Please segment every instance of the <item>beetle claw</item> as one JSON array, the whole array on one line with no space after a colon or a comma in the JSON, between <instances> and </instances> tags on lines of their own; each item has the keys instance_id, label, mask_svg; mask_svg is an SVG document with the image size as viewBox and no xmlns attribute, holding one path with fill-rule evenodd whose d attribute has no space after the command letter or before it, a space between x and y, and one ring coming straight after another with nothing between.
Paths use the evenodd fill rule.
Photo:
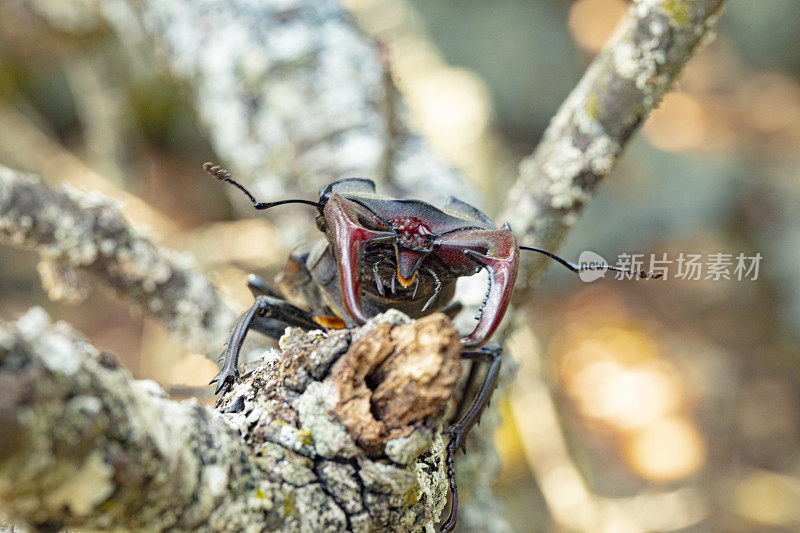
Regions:
<instances>
[{"instance_id":1,"label":"beetle claw","mask_svg":"<svg viewBox=\"0 0 800 533\"><path fill-rule=\"evenodd\" d=\"M233 369L223 368L210 382L209 384L218 383L217 387L215 391L215 395L223 395L230 391L234 382L241 383L240 375L237 369Z\"/></svg>"},{"instance_id":2,"label":"beetle claw","mask_svg":"<svg viewBox=\"0 0 800 533\"><path fill-rule=\"evenodd\" d=\"M460 449L465 452L466 450L466 441L465 437L468 429L456 423L451 426L442 432L442 434L450 436L452 445L454 450Z\"/></svg>"}]
</instances>

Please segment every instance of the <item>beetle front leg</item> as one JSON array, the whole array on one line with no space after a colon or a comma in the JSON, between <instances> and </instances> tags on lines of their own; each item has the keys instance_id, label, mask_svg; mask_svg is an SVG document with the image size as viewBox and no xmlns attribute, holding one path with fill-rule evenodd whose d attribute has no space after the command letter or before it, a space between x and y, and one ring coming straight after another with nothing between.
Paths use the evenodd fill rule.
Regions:
<instances>
[{"instance_id":1,"label":"beetle front leg","mask_svg":"<svg viewBox=\"0 0 800 533\"><path fill-rule=\"evenodd\" d=\"M232 331L225 351L222 357L223 363L222 368L210 383L218 383L215 394L225 393L229 391L234 383L239 381L238 360L240 351L248 331L254 329L275 338L279 338L286 326L300 327L304 329L317 329L321 327L313 318L311 314L281 299L262 294L255 298L255 302L242 316Z\"/></svg>"},{"instance_id":2,"label":"beetle front leg","mask_svg":"<svg viewBox=\"0 0 800 533\"><path fill-rule=\"evenodd\" d=\"M450 435L450 440L446 448L446 465L448 480L452 496L452 503L448 517L440 531L445 532L451 531L455 526L457 521L458 501L458 495L455 474L454 458L458 448L465 450L465 442L467 435L474 425L479 422L480 417L490 401L493 392L497 384L502 355L500 347L492 348L483 347L475 350L462 351L462 357L477 361L489 362L489 368L474 401L463 417L447 429L444 433Z\"/></svg>"},{"instance_id":3,"label":"beetle front leg","mask_svg":"<svg viewBox=\"0 0 800 533\"><path fill-rule=\"evenodd\" d=\"M229 391L234 382L240 382L238 367L238 359L240 351L248 331L251 329L254 318L264 311L268 304L265 296L259 296L248 310L242 316L236 324L232 331L225 351L222 356L223 363L220 372L213 378L209 384L218 383L215 394L225 393Z\"/></svg>"}]
</instances>

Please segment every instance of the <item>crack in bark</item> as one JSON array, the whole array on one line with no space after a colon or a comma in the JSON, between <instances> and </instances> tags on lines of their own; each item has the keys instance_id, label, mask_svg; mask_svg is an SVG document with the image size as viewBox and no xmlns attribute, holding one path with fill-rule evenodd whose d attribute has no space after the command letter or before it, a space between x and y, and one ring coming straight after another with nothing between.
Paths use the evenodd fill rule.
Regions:
<instances>
[{"instance_id":1,"label":"crack in bark","mask_svg":"<svg viewBox=\"0 0 800 533\"><path fill-rule=\"evenodd\" d=\"M528 241L554 250L582 207L619 156L629 138L668 87L697 44L707 36L722 0L670 1L643 0L634 5L625 25L589 70L581 83L559 112L533 157L521 166L519 183L510 193L504 216ZM256 123L273 124L269 112L281 105L260 105L251 109L249 122L229 135L227 105L248 105L254 100L252 88L239 92L242 58L217 54L228 62L222 79L212 79L203 58L207 47L219 46L215 28L208 27L205 10L183 9L182 1L130 3L122 0L114 4L129 16L114 19L120 33L129 35L130 25L139 23L156 48L162 48L164 61L176 76L189 82L196 95L201 114L209 124L219 153L241 166L245 180L248 174L263 174L262 184L272 185L281 183L280 175L292 176L282 168L297 164L300 176L326 175L326 170L347 168L349 161L315 167L348 144L344 135L324 137L322 150L307 152L301 160L285 162L283 153L293 158L291 143L272 143L278 158L250 157L253 146L240 135L272 130L256 127ZM230 2L217 11L218 19L227 21L230 35L256 36L257 44L263 45L263 19L272 16L281 25L291 19L313 29L320 20L299 9L260 12L263 16L252 16L247 7ZM409 183L428 183L432 176L449 176L451 171L427 157L427 149L414 137L398 150L392 165L402 171L394 174ZM516 301L527 301L529 290L537 281L545 263L532 255L522 263ZM303 64L277 60L271 66L280 65L286 75L302 71ZM52 278L68 288L79 288L69 277L54 270ZM380 158L372 155L354 163L371 169ZM198 61L183 62L187 51L198 50ZM662 26L664 38L652 39L652 27ZM609 70L621 73L621 77L604 77ZM259 81L262 70L256 64L254 80ZM264 82L262 95L275 88ZM272 514L270 528L281 522ZM650 38L651 43L637 40L636 35ZM258 419L245 427L250 431L257 425ZM285 124L296 125L295 118L289 117ZM194 17L200 19L200 24L186 22ZM336 17L335 11L326 11L323 15ZM369 57L370 47L360 47ZM340 87L357 84L354 79ZM298 106L306 114L310 107ZM312 84L316 83L314 76L307 77ZM204 336L201 330L195 340Z\"/></svg>"}]
</instances>

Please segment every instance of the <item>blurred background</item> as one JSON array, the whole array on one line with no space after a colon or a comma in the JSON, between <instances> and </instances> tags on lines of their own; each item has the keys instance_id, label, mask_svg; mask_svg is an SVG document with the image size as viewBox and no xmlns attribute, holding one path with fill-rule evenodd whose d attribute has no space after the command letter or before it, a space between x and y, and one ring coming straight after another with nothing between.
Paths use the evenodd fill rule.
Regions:
<instances>
[{"instance_id":1,"label":"blurred background","mask_svg":"<svg viewBox=\"0 0 800 533\"><path fill-rule=\"evenodd\" d=\"M728 254L763 255L757 280L681 280L673 263L666 280L647 282L616 281L611 277L589 284L556 267L549 270L532 304L530 327L517 332L509 344L519 366L514 384L500 402L504 421L496 436L504 468L496 486L515 531L800 531L800 94L800 3L795 0L736 0L723 13L715 39L693 58L677 85L643 127L559 252L570 259L589 249L614 262L619 254ZM59 27L14 2L0 2L0 163L121 197L126 190L144 201L150 210L128 212L137 222L168 219L170 224L150 223L150 233L163 244L196 255L234 308L243 309L251 301L242 279L248 270L274 276L289 250L267 218L244 219L234 211L225 192L199 168L214 156L180 88L158 71L124 51L111 31L73 11L64 12ZM407 99L412 124L450 161L486 192L488 205L497 210L522 158L531 152L550 119L630 4L623 0L346 0L345 4L362 27L387 47L394 82ZM34 253L0 246L0 319L12 320L34 305L44 306L53 317L68 320L102 349L113 352L137 377L155 379L181 398L217 373L212 362L173 343L160 325L131 311L129 305L98 288L74 294L54 294L46 280L57 273Z\"/></svg>"}]
</instances>

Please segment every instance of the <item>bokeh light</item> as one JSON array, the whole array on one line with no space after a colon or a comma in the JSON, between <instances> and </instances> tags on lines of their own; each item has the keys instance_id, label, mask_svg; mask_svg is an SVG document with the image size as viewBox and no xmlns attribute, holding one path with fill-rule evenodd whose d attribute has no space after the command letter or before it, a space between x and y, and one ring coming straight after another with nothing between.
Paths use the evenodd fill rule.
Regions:
<instances>
[{"instance_id":1,"label":"bokeh light","mask_svg":"<svg viewBox=\"0 0 800 533\"><path fill-rule=\"evenodd\" d=\"M796 529L800 524L800 482L797 478L762 470L756 470L748 473L737 483L732 496L732 502L737 512L748 519L760 524L787 527L792 526Z\"/></svg>"},{"instance_id":2,"label":"bokeh light","mask_svg":"<svg viewBox=\"0 0 800 533\"><path fill-rule=\"evenodd\" d=\"M660 107L654 111L643 127L643 133L650 143L659 148L666 151L676 151L698 149L704 141L708 131L708 119L702 104L695 98L685 93L679 92L672 92L665 97Z\"/></svg>"},{"instance_id":3,"label":"bokeh light","mask_svg":"<svg viewBox=\"0 0 800 533\"><path fill-rule=\"evenodd\" d=\"M504 469L496 489L513 530L580 531L800 531L800 372L798 368L800 265L796 258L800 239L800 48L799 3L794 0L729 0L714 39L696 53L674 87L636 135L558 252L572 260L588 248L610 258L619 252L762 252L765 261L758 282L668 281L650 284L614 282L610 276L587 287L567 272L561 277L551 267L533 301L519 349L503 360L504 386L514 392L493 403L507 422L496 434ZM253 300L243 281L251 269L274 280L303 225L276 227L263 219L241 220L243 197L231 201L210 182L198 182L199 164L213 157L212 139L197 120L185 92L142 61L131 67L112 32L89 18L71 16L61 4L53 12L65 22L59 29L24 6L54 2L0 2L0 161L40 174L49 185L65 182L124 200L124 213L166 246L191 254L214 280L226 304L243 311ZM344 0L364 33L376 41L386 73L403 101L396 111L448 161L485 189L488 207L503 202L521 159L532 152L556 108L635 2L630 0L514 0L490 4L433 0ZM83 284L95 285L15 247L0 247L0 315L14 320L33 305L42 305L57 319L67 319L101 348L114 352L133 373L207 401L214 363L176 344L161 325L136 313L125 301L95 289L83 293ZM112 65L119 79L108 79L103 64ZM487 278L473 282L482 296ZM87 22L79 35L73 22Z\"/></svg>"},{"instance_id":4,"label":"bokeh light","mask_svg":"<svg viewBox=\"0 0 800 533\"><path fill-rule=\"evenodd\" d=\"M586 51L594 53L600 50L611 35L620 18L628 8L628 4L622 0L578 0L572 4L569 14L568 25L571 35L577 44Z\"/></svg>"},{"instance_id":5,"label":"bokeh light","mask_svg":"<svg viewBox=\"0 0 800 533\"><path fill-rule=\"evenodd\" d=\"M624 438L625 458L634 470L646 480L661 482L672 482L694 474L703 465L706 454L706 446L703 438L693 423L681 416L659 418L635 430Z\"/></svg>"}]
</instances>

